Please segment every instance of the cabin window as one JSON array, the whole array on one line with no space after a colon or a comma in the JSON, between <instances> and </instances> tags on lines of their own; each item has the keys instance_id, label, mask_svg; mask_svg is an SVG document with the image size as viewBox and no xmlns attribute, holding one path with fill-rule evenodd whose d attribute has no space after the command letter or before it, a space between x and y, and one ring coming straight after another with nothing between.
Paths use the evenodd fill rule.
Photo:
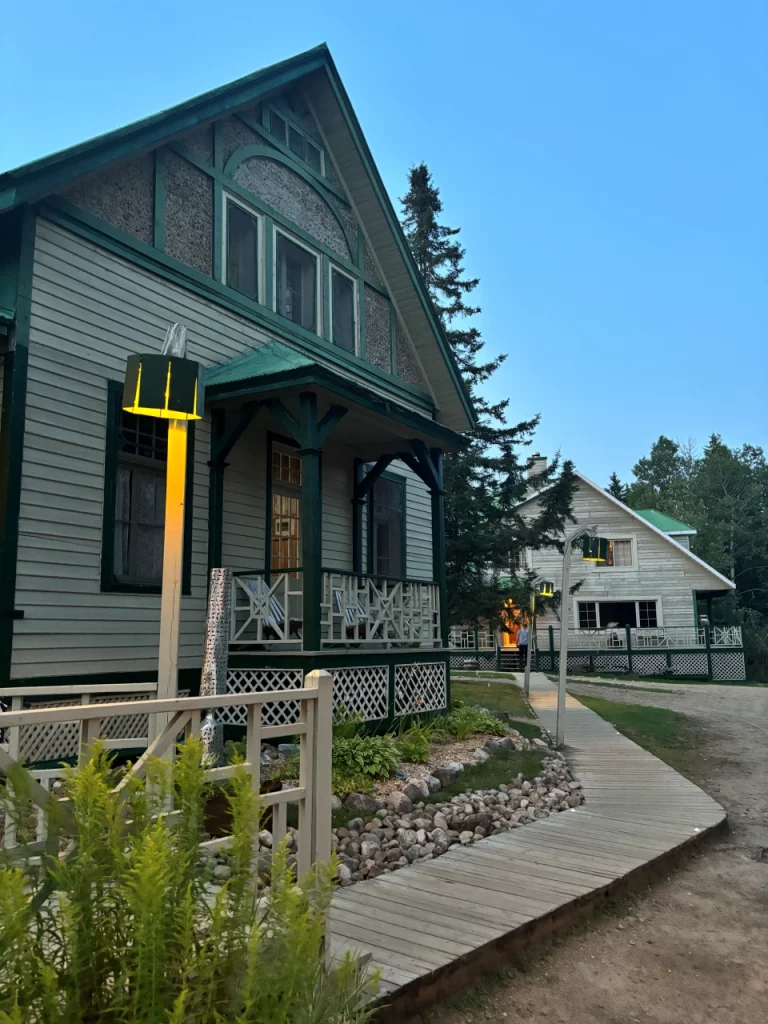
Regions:
<instances>
[{"instance_id":1,"label":"cabin window","mask_svg":"<svg viewBox=\"0 0 768 1024\"><path fill-rule=\"evenodd\" d=\"M259 301L260 233L259 217L227 196L225 200L226 218L225 216L226 232L225 248L226 258L226 284L256 301Z\"/></svg>"},{"instance_id":2,"label":"cabin window","mask_svg":"<svg viewBox=\"0 0 768 1024\"><path fill-rule=\"evenodd\" d=\"M356 285L354 280L335 268L331 268L331 334L333 343L348 352L355 353L357 348Z\"/></svg>"},{"instance_id":3,"label":"cabin window","mask_svg":"<svg viewBox=\"0 0 768 1024\"><path fill-rule=\"evenodd\" d=\"M597 607L595 602L578 602L579 620L579 628L584 629L597 629Z\"/></svg>"},{"instance_id":4,"label":"cabin window","mask_svg":"<svg viewBox=\"0 0 768 1024\"><path fill-rule=\"evenodd\" d=\"M162 580L168 432L168 422L154 417L140 416L122 410L122 387L116 382L110 382L108 388L107 450L105 456L105 491L102 545L101 583L103 590L140 590L159 592ZM183 560L183 585L185 594L189 592L191 553L192 472L194 439L194 424L189 424L185 536Z\"/></svg>"},{"instance_id":5,"label":"cabin window","mask_svg":"<svg viewBox=\"0 0 768 1024\"><path fill-rule=\"evenodd\" d=\"M655 628L658 624L656 604L655 600L651 601L638 601L638 623L641 628Z\"/></svg>"},{"instance_id":6,"label":"cabin window","mask_svg":"<svg viewBox=\"0 0 768 1024\"><path fill-rule=\"evenodd\" d=\"M322 148L310 139L309 135L300 127L289 120L272 107L269 113L269 129L272 135L280 142L288 147L291 153L319 174L324 174L324 152Z\"/></svg>"},{"instance_id":7,"label":"cabin window","mask_svg":"<svg viewBox=\"0 0 768 1024\"><path fill-rule=\"evenodd\" d=\"M296 243L280 232L276 232L276 259L277 313L312 332L316 330L318 299L317 293L318 277L318 263L317 256L307 248Z\"/></svg>"},{"instance_id":8,"label":"cabin window","mask_svg":"<svg viewBox=\"0 0 768 1024\"><path fill-rule=\"evenodd\" d=\"M403 577L405 572L405 480L388 477L381 477L374 484L371 492L370 511L369 570L376 575L392 577Z\"/></svg>"},{"instance_id":9,"label":"cabin window","mask_svg":"<svg viewBox=\"0 0 768 1024\"><path fill-rule=\"evenodd\" d=\"M294 569L300 567L301 554L300 545L300 508L302 479L301 474L301 458L293 451L275 446L272 450L271 481L272 485L271 533L270 537L271 551L271 569L276 570Z\"/></svg>"},{"instance_id":10,"label":"cabin window","mask_svg":"<svg viewBox=\"0 0 768 1024\"><path fill-rule=\"evenodd\" d=\"M607 567L631 567L633 564L632 539L622 539L620 540L609 540L608 545L608 549L606 562L598 564L600 568Z\"/></svg>"}]
</instances>

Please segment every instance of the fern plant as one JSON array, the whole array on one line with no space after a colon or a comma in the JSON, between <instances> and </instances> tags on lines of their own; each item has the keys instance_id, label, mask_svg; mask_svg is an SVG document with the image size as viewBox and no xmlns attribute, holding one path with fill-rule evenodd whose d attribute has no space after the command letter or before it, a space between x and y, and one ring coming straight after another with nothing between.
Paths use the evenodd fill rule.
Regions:
<instances>
[{"instance_id":1,"label":"fern plant","mask_svg":"<svg viewBox=\"0 0 768 1024\"><path fill-rule=\"evenodd\" d=\"M441 724L448 734L459 740L463 740L475 733L491 734L501 736L506 734L506 727L497 717L482 709L464 705L453 709L450 713L442 718Z\"/></svg>"},{"instance_id":2,"label":"fern plant","mask_svg":"<svg viewBox=\"0 0 768 1024\"><path fill-rule=\"evenodd\" d=\"M349 957L333 972L325 965L324 927L336 864L318 865L298 886L283 842L273 855L271 887L262 893L252 857L261 815L260 801L244 768L236 771L227 790L231 813L230 879L217 891L208 891L198 863L208 789L201 764L202 746L190 739L180 746L173 768L167 761L150 761L145 782L130 778L118 794L110 757L96 744L87 762L67 774L65 789L74 822L75 853L67 859L48 858L40 875L18 867L0 868L0 1024L221 1024L359 1024L371 1015L365 1004L374 989ZM172 790L176 809L172 823L163 816Z\"/></svg>"},{"instance_id":3,"label":"fern plant","mask_svg":"<svg viewBox=\"0 0 768 1024\"><path fill-rule=\"evenodd\" d=\"M400 755L404 761L412 763L423 764L428 761L430 749L430 740L433 735L433 730L430 725L415 720L405 729L402 723L396 739L396 745Z\"/></svg>"}]
</instances>

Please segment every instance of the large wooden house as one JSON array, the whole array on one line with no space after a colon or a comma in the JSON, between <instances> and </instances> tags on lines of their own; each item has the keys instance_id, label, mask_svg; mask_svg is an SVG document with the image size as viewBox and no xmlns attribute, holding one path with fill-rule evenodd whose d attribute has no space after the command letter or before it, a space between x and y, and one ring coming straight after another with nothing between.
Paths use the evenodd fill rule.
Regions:
<instances>
[{"instance_id":1,"label":"large wooden house","mask_svg":"<svg viewBox=\"0 0 768 1024\"><path fill-rule=\"evenodd\" d=\"M442 460L475 420L457 368L330 53L324 45L127 127L0 175L0 325L2 408L0 447L0 693L17 698L150 688L157 672L166 446L164 423L121 411L125 357L139 351L157 351L171 322L189 328L189 355L207 365L206 416L193 429L189 466L179 684L193 693L200 683L209 569L226 566L234 573L229 675L231 687L271 687L295 683L314 667L334 670L338 700L372 720L445 706L448 692L448 625L445 610Z\"/></svg>"}]
</instances>

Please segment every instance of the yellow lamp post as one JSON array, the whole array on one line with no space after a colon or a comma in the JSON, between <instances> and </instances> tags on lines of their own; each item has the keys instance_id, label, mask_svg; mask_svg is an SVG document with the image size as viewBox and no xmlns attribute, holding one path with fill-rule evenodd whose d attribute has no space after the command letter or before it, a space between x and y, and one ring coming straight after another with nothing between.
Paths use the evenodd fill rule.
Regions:
<instances>
[{"instance_id":1,"label":"yellow lamp post","mask_svg":"<svg viewBox=\"0 0 768 1024\"><path fill-rule=\"evenodd\" d=\"M524 693L527 699L530 693L530 677L532 657L532 650L534 637L536 600L537 597L548 598L553 596L554 592L554 582L543 580L536 581L531 598L531 612L529 626L529 636L527 649L524 679Z\"/></svg>"},{"instance_id":2,"label":"yellow lamp post","mask_svg":"<svg viewBox=\"0 0 768 1024\"><path fill-rule=\"evenodd\" d=\"M569 585L571 554L573 543L583 535L582 548L582 560L597 563L605 562L607 558L608 540L593 535L593 526L578 526L565 537L563 556L563 571L561 597L561 616L558 693L556 729L556 745L559 747L563 745L566 689L568 623L570 618Z\"/></svg>"},{"instance_id":3,"label":"yellow lamp post","mask_svg":"<svg viewBox=\"0 0 768 1024\"><path fill-rule=\"evenodd\" d=\"M200 364L186 358L187 330L182 324L174 324L168 329L160 354L140 354L127 357L123 402L123 410L136 414L168 419L168 440L158 673L157 699L174 698L178 692L178 656L182 574L184 518L187 453L187 423L202 418L204 406L204 371Z\"/></svg>"}]
</instances>

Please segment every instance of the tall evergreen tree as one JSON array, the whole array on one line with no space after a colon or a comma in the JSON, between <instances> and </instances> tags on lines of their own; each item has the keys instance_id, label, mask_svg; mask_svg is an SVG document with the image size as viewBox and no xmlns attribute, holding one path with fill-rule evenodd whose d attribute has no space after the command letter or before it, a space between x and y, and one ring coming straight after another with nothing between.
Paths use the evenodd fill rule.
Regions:
<instances>
[{"instance_id":1,"label":"tall evergreen tree","mask_svg":"<svg viewBox=\"0 0 768 1024\"><path fill-rule=\"evenodd\" d=\"M569 517L574 485L573 464L554 459L536 485L553 484L542 496L540 515L526 523L513 507L526 496L526 459L521 457L520 448L530 445L539 417L513 424L508 423L509 399L490 403L480 389L504 365L506 354L488 358L484 354L485 343L473 318L481 311L470 299L479 282L465 273L465 250L458 238L460 230L441 223L442 199L425 163L410 169L408 190L403 199L403 227L480 422L469 434L467 448L445 457L447 577L449 613L454 623L472 623L484 619L497 619L504 599L511 597L521 606L527 603L531 581L516 577L512 569L522 548L560 547L559 537Z\"/></svg>"},{"instance_id":2,"label":"tall evergreen tree","mask_svg":"<svg viewBox=\"0 0 768 1024\"><path fill-rule=\"evenodd\" d=\"M616 472L613 472L609 479L609 484L606 490L615 498L625 503L627 499L627 485L621 482Z\"/></svg>"}]
</instances>

